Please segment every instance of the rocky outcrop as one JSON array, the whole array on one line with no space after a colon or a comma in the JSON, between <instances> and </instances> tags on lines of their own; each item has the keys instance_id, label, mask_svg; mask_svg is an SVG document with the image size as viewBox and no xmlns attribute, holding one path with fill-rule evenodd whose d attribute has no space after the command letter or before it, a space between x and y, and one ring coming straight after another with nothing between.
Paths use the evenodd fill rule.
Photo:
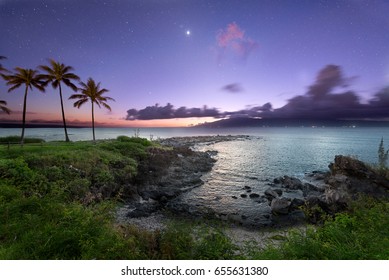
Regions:
<instances>
[{"instance_id":1,"label":"rocky outcrop","mask_svg":"<svg viewBox=\"0 0 389 280\"><path fill-rule=\"evenodd\" d=\"M330 172L314 172L307 175L309 182L304 182L297 178L286 176L274 179L273 183L265 192L265 196L270 202L273 215L294 216L300 207L304 205L307 211L309 217L306 217L312 222L317 222L323 214L333 215L338 212L346 209L351 202L362 196L366 196L374 198L389 198L389 181L381 175L375 170L359 160L345 156L339 155L335 157L334 162L329 165Z\"/></svg>"},{"instance_id":2,"label":"rocky outcrop","mask_svg":"<svg viewBox=\"0 0 389 280\"><path fill-rule=\"evenodd\" d=\"M355 199L362 194L376 198L388 197L389 193L389 181L381 175L375 170L359 160L349 157L339 155L335 157L334 163L329 164L331 174L325 181L327 184L325 195L328 202L334 202L338 201L347 203L347 201Z\"/></svg>"},{"instance_id":3,"label":"rocky outcrop","mask_svg":"<svg viewBox=\"0 0 389 280\"><path fill-rule=\"evenodd\" d=\"M235 201L256 206L254 215L247 215L238 211L229 213L228 211L218 213L204 206L192 205L180 202L180 194L203 184L202 175L211 170L214 163L214 151L201 152L195 151L190 146L208 141L213 142L221 141L222 136L202 138L193 137L180 139L170 139L163 142L170 147L166 149L149 150L149 157L139 168L140 172L137 177L138 197L127 204L125 211L128 218L146 217L165 208L176 214L186 214L192 216L211 217L253 227L294 225L308 220L314 223L318 222L323 214L332 215L347 208L350 202L363 195L375 198L389 198L389 181L372 168L360 161L346 156L336 156L334 162L330 164L328 172L315 171L309 174L303 179L285 176L274 179L262 193L256 187L241 186L241 192L230 197ZM233 140L228 136L225 141ZM221 196L214 198L221 201Z\"/></svg>"}]
</instances>

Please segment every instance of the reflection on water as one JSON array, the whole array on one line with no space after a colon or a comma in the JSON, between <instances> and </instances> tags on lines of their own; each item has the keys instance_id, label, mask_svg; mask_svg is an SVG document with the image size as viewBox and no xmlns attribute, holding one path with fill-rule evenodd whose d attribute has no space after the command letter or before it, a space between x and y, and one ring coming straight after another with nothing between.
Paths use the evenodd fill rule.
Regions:
<instances>
[{"instance_id":1,"label":"reflection on water","mask_svg":"<svg viewBox=\"0 0 389 280\"><path fill-rule=\"evenodd\" d=\"M307 129L298 128L296 129L265 130L261 137L254 137L250 140L243 140L217 143L210 146L197 147L201 150L217 150L216 162L211 172L203 177L205 184L182 196L182 201L195 207L209 208L223 216L230 217L239 216L244 218L248 223L255 223L270 211L269 206L253 193L262 196L274 178L285 175L303 178L306 173L317 170L324 171L328 170L328 166L337 154L352 155L371 163L377 162L377 156L378 144L383 134L388 140L389 145L389 129L351 129L347 128L339 129Z\"/></svg>"}]
</instances>

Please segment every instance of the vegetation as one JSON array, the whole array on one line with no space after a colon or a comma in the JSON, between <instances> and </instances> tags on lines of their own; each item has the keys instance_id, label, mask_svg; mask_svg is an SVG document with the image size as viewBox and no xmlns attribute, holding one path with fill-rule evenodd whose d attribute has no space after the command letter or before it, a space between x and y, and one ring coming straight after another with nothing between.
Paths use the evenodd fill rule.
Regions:
<instances>
[{"instance_id":1,"label":"vegetation","mask_svg":"<svg viewBox=\"0 0 389 280\"><path fill-rule=\"evenodd\" d=\"M36 70L20 68L21 67L16 67L14 73L9 75L3 75L9 87L8 93L24 85L25 89L23 107L22 131L21 138L21 143L23 146L24 138L25 126L26 114L26 110L28 89L34 90L32 89L35 88L43 92L45 91L40 78L38 75Z\"/></svg>"},{"instance_id":2,"label":"vegetation","mask_svg":"<svg viewBox=\"0 0 389 280\"><path fill-rule=\"evenodd\" d=\"M7 102L3 100L0 100L0 110L8 114L10 114L11 110L7 107L6 108ZM6 70L0 63L0 73L6 71ZM0 55L0 60L4 59L7 57L1 56Z\"/></svg>"},{"instance_id":3,"label":"vegetation","mask_svg":"<svg viewBox=\"0 0 389 280\"><path fill-rule=\"evenodd\" d=\"M106 103L109 100L115 101L112 97L103 96L103 94L109 91L106 88L100 89L100 83L96 83L92 78L89 78L86 84L82 82L80 83L81 87L81 94L74 94L68 99L79 99L74 103L74 107L80 108L84 104L89 101L91 101L92 107L92 121L93 137L93 141L95 141L95 135L94 114L94 104L98 105L101 109L101 105L110 111L111 111L111 107Z\"/></svg>"},{"instance_id":4,"label":"vegetation","mask_svg":"<svg viewBox=\"0 0 389 280\"><path fill-rule=\"evenodd\" d=\"M250 255L253 259L336 259L389 259L389 202L371 202L373 201L359 200L349 212L337 214L335 219L331 219L325 222L323 226L316 228L311 228L306 231L292 231L286 241L279 247L270 247L262 251L258 251Z\"/></svg>"},{"instance_id":5,"label":"vegetation","mask_svg":"<svg viewBox=\"0 0 389 280\"><path fill-rule=\"evenodd\" d=\"M54 89L58 88L60 97L62 116L66 142L70 141L67 131L66 121L62 93L62 83L69 87L76 92L81 89L81 94L74 94L68 99L78 99L73 106L79 108L89 100L92 102L92 118L93 142L95 139L94 103L100 107L102 106L111 111L111 107L107 103L108 100L115 101L113 98L102 95L108 91L106 88L100 89L100 83L96 83L92 78L89 78L86 84L82 82L80 83L81 87L80 89L72 82L81 80L76 74L69 72L73 71L73 67L65 65L52 59L49 59L49 66L45 65L38 66L39 70L43 70L46 74L39 74L38 70L29 69L25 69L17 66L14 73L8 74L4 74L1 72L11 73L0 65L0 73L3 79L5 79L9 88L8 93L18 88L23 85L25 85L22 126L21 142L22 146L24 142L24 136L26 117L25 119L28 89L36 88L43 92L48 84L51 84ZM10 115L11 110L6 106L7 102L3 100L0 100L0 110ZM0 60L7 58L0 55Z\"/></svg>"},{"instance_id":6,"label":"vegetation","mask_svg":"<svg viewBox=\"0 0 389 280\"><path fill-rule=\"evenodd\" d=\"M165 166L171 155L171 150L163 149L145 139L120 136L116 140L99 141L94 145L89 142L52 142L36 144L27 144L27 138L23 148L19 146L0 146L0 259L389 259L389 202L358 201L348 212L339 214L333 219L329 219L322 226L302 231L292 231L281 245L260 249L259 244L251 243L239 249L223 231L223 226L212 221L172 220L165 230L150 232L132 226L115 223L114 211L119 203L136 192L134 182L138 181L143 169L147 172L145 165L149 163L151 154L154 158L159 149ZM13 139L0 139L3 143Z\"/></svg>"},{"instance_id":7,"label":"vegetation","mask_svg":"<svg viewBox=\"0 0 389 280\"><path fill-rule=\"evenodd\" d=\"M21 139L20 136L9 136L5 137L1 137L0 140L0 144L13 144L20 143ZM42 143L46 142L42 139L38 138L25 138L24 141L25 144L30 143L28 144L37 143Z\"/></svg>"},{"instance_id":8,"label":"vegetation","mask_svg":"<svg viewBox=\"0 0 389 280\"><path fill-rule=\"evenodd\" d=\"M389 150L385 151L383 138L381 138L381 141L379 145L378 154L378 162L379 168L384 169L386 166L389 154Z\"/></svg>"},{"instance_id":9,"label":"vegetation","mask_svg":"<svg viewBox=\"0 0 389 280\"><path fill-rule=\"evenodd\" d=\"M0 110L8 114L10 114L11 110L7 107L6 108L7 102L3 100L0 100Z\"/></svg>"},{"instance_id":10,"label":"vegetation","mask_svg":"<svg viewBox=\"0 0 389 280\"><path fill-rule=\"evenodd\" d=\"M61 83L62 83L71 88L76 93L78 89L77 86L72 83L72 81L79 81L80 79L78 76L70 72L74 69L70 66L65 66L63 63L57 62L50 58L49 62L50 66L43 65L39 66L40 69L46 72L46 74L40 76L42 80L46 81L42 84L45 86L50 83L54 89L59 89L60 100L61 104L61 108L63 123L65 135L65 141L68 142L70 141L67 131L67 129L64 109Z\"/></svg>"}]
</instances>

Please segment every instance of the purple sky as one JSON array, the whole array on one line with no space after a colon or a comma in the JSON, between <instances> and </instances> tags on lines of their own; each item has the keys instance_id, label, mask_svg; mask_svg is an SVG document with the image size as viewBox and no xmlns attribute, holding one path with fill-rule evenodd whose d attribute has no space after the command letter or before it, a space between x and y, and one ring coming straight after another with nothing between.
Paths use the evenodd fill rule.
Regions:
<instances>
[{"instance_id":1,"label":"purple sky","mask_svg":"<svg viewBox=\"0 0 389 280\"><path fill-rule=\"evenodd\" d=\"M283 113L294 107L286 103L297 96L305 96L303 101L310 103L313 99L307 98L310 87L319 82L319 72L329 65L337 65L340 72L331 72L340 75L342 81L329 88L328 93L343 93L350 90L359 98L357 107L372 100L375 94L389 84L389 2L379 0L362 1L354 0L332 1L220 0L82 0L0 0L0 55L8 57L0 63L9 70L15 67L33 68L46 63L49 57L76 68L74 72L85 81L89 76L100 82L102 87L109 89L109 95L117 101L111 104L112 114L103 109L96 111L96 120L101 123L132 126L149 125L185 125L214 119L197 116L230 116L249 111L255 108L261 111L266 103L271 103L273 109L283 108ZM28 121L57 121L61 119L58 93L47 87L47 93L31 92L28 101ZM0 120L5 118L19 120L23 95L23 89L8 93L4 82L0 80L0 99L5 100L14 113L7 117L1 113ZM90 108L73 109L71 101L66 100L66 116L70 122L90 120ZM153 117L163 120L163 107L171 114L165 120L153 121ZM331 101L343 103L344 99L330 97ZM140 112L144 113L144 121L132 120L142 118ZM71 92L67 89L64 94L67 98ZM349 117L357 117L354 111Z\"/></svg>"}]
</instances>

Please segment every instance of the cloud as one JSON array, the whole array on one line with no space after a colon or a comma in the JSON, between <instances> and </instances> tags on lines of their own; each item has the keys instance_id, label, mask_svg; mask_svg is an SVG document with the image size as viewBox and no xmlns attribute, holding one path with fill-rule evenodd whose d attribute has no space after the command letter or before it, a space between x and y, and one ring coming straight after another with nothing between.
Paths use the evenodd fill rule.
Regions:
<instances>
[{"instance_id":1,"label":"cloud","mask_svg":"<svg viewBox=\"0 0 389 280\"><path fill-rule=\"evenodd\" d=\"M293 119L316 120L374 119L384 119L389 118L389 87L384 88L379 91L366 103L361 103L359 96L353 91L346 88L352 78L345 77L340 66L334 65L328 65L320 70L314 82L303 95L298 95L288 100L287 104L283 107L274 109L269 102L259 106L248 106L244 109L236 111L222 112L215 108L211 108L204 106L201 108L194 108L180 107L176 110L173 105L169 103L165 106L150 106L140 110L132 109L128 110L126 120L141 120L164 119L198 117L229 118L251 118L274 119ZM223 86L223 89L231 92L239 92L241 88L240 84L235 83Z\"/></svg>"},{"instance_id":2,"label":"cloud","mask_svg":"<svg viewBox=\"0 0 389 280\"><path fill-rule=\"evenodd\" d=\"M232 93L238 93L244 91L243 87L238 83L233 83L231 84L225 85L223 88L222 86L222 90Z\"/></svg>"},{"instance_id":3,"label":"cloud","mask_svg":"<svg viewBox=\"0 0 389 280\"><path fill-rule=\"evenodd\" d=\"M242 59L246 59L254 50L258 48L258 43L245 35L245 31L240 28L235 22L228 24L226 28L219 31L216 36L216 40L218 49L218 53L219 59L223 58L226 54L226 53L230 53L237 57Z\"/></svg>"},{"instance_id":4,"label":"cloud","mask_svg":"<svg viewBox=\"0 0 389 280\"><path fill-rule=\"evenodd\" d=\"M220 118L222 114L215 108L208 108L206 105L201 108L192 108L180 107L176 110L172 104L169 103L165 106L160 106L157 104L153 106L149 106L145 108L140 110L132 109L128 110L127 113L126 120L147 120L166 119L181 118L204 117L211 117Z\"/></svg>"},{"instance_id":5,"label":"cloud","mask_svg":"<svg viewBox=\"0 0 389 280\"><path fill-rule=\"evenodd\" d=\"M159 103L153 106L149 106L141 110L133 109L128 110L127 113L126 120L151 120L162 119L185 118L190 118L195 117L199 118L204 117L223 118L230 117L228 118L239 117L247 117L256 118L261 117L264 112L269 112L272 110L272 106L269 102L261 106L249 106L245 109L237 111L227 112L222 112L215 108L210 108L205 105L201 108L195 108L179 107L176 110L172 104L169 103L165 106L159 106Z\"/></svg>"},{"instance_id":6,"label":"cloud","mask_svg":"<svg viewBox=\"0 0 389 280\"><path fill-rule=\"evenodd\" d=\"M334 65L328 65L319 71L314 84L308 87L307 94L296 96L288 100L287 105L269 112L264 112L260 117L267 118L282 118L305 119L324 119L328 120L351 119L384 118L389 116L389 88L384 89L379 92L366 104L361 103L359 97L354 91L348 90L339 93L333 92L337 89L345 89L355 77L349 78L345 77L340 66Z\"/></svg>"}]
</instances>

